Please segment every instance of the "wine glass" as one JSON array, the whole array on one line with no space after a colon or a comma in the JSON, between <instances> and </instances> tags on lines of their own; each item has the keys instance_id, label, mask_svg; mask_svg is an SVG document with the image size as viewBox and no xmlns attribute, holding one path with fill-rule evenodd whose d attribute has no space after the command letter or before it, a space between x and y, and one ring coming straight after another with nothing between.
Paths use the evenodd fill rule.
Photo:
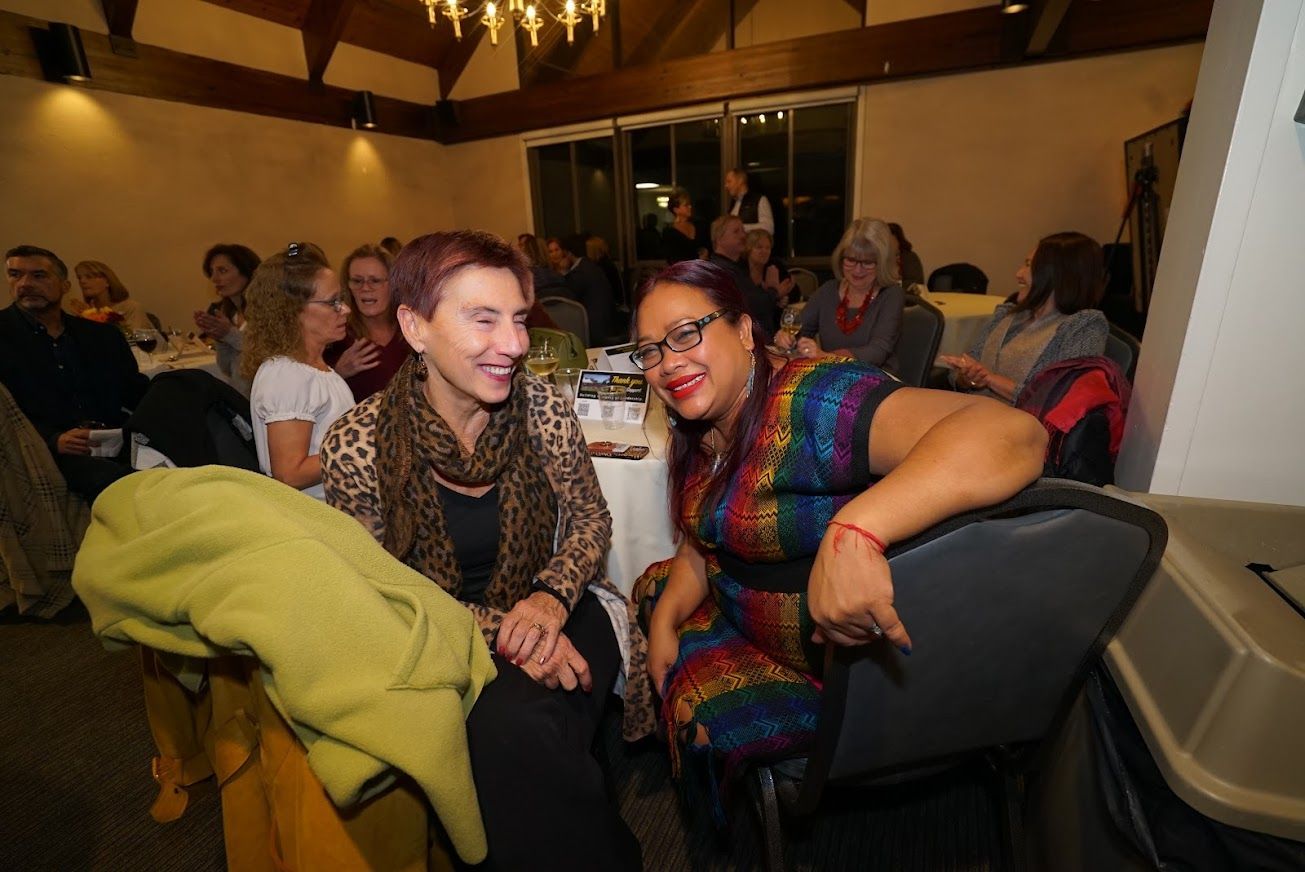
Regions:
<instances>
[{"instance_id":1,"label":"wine glass","mask_svg":"<svg viewBox=\"0 0 1305 872\"><path fill-rule=\"evenodd\" d=\"M547 378L557 369L559 361L557 353L546 339L541 345L531 347L526 358L526 365L532 372L541 377Z\"/></svg>"},{"instance_id":2,"label":"wine glass","mask_svg":"<svg viewBox=\"0 0 1305 872\"><path fill-rule=\"evenodd\" d=\"M795 306L789 305L783 311L781 317L781 330L793 339L793 343L788 350L790 354L796 352L796 342L800 327L800 310Z\"/></svg>"},{"instance_id":3,"label":"wine glass","mask_svg":"<svg viewBox=\"0 0 1305 872\"><path fill-rule=\"evenodd\" d=\"M140 350L146 354L152 364L153 360L152 354L158 344L158 335L154 330L147 329L133 331L131 339Z\"/></svg>"}]
</instances>

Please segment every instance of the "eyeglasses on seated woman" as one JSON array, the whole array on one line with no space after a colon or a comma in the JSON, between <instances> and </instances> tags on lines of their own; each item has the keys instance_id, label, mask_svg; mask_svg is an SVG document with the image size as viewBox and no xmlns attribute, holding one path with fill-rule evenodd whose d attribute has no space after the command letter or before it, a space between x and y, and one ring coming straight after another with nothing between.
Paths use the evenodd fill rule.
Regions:
<instances>
[{"instance_id":1,"label":"eyeglasses on seated woman","mask_svg":"<svg viewBox=\"0 0 1305 872\"><path fill-rule=\"evenodd\" d=\"M322 447L327 501L358 519L395 556L466 605L494 655L498 676L479 697L467 721L472 766L489 845L489 860L494 869L577 868L638 869L640 847L604 791L604 779L589 749L607 700L627 661L625 733L631 740L652 731L651 695L644 666L646 647L629 602L605 576L611 522L578 421L555 387L520 366L530 344L525 323L534 297L529 264L522 253L491 233L463 231L426 235L406 245L389 273L400 327L413 352L385 389L362 402L335 424Z\"/></svg>"},{"instance_id":2,"label":"eyeglasses on seated woman","mask_svg":"<svg viewBox=\"0 0 1305 872\"><path fill-rule=\"evenodd\" d=\"M672 428L668 452L672 521L683 536L675 558L649 567L635 586L634 598L648 618L649 674L662 699L660 714L673 743L702 746L727 781L754 761L803 755L811 748L818 714L823 645L890 644L904 656L911 651L910 615L896 613L885 547L961 511L1003 500L1038 477L1047 435L1035 419L988 399L905 387L874 366L845 357L783 359L765 352L764 334L744 311L744 300L726 268L692 260L665 268L642 287L634 310L635 358L655 393L666 402ZM673 761L707 759L672 754Z\"/></svg>"},{"instance_id":3,"label":"eyeglasses on seated woman","mask_svg":"<svg viewBox=\"0 0 1305 872\"><path fill-rule=\"evenodd\" d=\"M350 310L345 338L327 348L325 359L347 382L356 401L360 401L383 389L412 352L399 328L396 314L397 304L390 289L389 273L394 256L378 245L367 244L357 248L344 259L340 271L343 297Z\"/></svg>"}]
</instances>

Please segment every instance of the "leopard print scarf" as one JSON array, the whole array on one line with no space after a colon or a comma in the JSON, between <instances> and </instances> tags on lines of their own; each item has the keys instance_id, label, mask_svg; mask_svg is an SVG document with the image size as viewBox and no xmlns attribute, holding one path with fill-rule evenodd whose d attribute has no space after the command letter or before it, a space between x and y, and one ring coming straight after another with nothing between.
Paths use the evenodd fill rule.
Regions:
<instances>
[{"instance_id":1,"label":"leopard print scarf","mask_svg":"<svg viewBox=\"0 0 1305 872\"><path fill-rule=\"evenodd\" d=\"M445 480L470 486L494 483L499 489L499 543L494 571L484 596L486 605L505 610L528 594L532 579L551 557L557 513L556 500L542 467L530 450L527 426L529 404L522 371L516 371L509 399L494 410L471 455L466 452L449 426L431 407L423 392L425 366L415 354L396 373L379 404L376 432L378 482L385 533L383 545L388 552L431 579L455 598L461 593L462 573L456 560L436 482L428 470L437 470Z\"/></svg>"}]
</instances>

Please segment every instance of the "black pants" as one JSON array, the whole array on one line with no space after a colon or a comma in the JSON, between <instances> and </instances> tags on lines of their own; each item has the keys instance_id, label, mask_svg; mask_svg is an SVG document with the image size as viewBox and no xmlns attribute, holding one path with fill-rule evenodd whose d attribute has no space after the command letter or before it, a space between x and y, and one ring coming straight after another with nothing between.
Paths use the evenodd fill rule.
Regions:
<instances>
[{"instance_id":1,"label":"black pants","mask_svg":"<svg viewBox=\"0 0 1305 872\"><path fill-rule=\"evenodd\" d=\"M603 773L591 750L596 731L622 661L609 618L593 594L587 594L578 602L563 631L590 666L593 692L550 690L496 654L497 679L482 692L467 721L470 756L489 848L486 867L496 870L633 870L641 868L641 852L637 840L621 818L614 798L607 795Z\"/></svg>"},{"instance_id":2,"label":"black pants","mask_svg":"<svg viewBox=\"0 0 1305 872\"><path fill-rule=\"evenodd\" d=\"M104 489L119 479L133 472L132 467L125 461L113 458L55 453L54 459L66 482L69 490L85 498L88 503L92 503Z\"/></svg>"}]
</instances>

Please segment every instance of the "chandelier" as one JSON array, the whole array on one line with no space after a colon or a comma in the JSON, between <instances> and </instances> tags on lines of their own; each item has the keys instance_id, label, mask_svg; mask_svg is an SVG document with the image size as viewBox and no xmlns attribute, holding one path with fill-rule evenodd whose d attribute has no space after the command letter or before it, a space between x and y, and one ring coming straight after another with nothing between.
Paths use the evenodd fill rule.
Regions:
<instances>
[{"instance_id":1,"label":"chandelier","mask_svg":"<svg viewBox=\"0 0 1305 872\"><path fill-rule=\"evenodd\" d=\"M506 16L502 7L493 0L487 0L482 8L483 13L478 20L488 31L492 46L498 46L498 30L511 18L519 28L529 34L531 47L538 47L538 31L545 26L547 17L551 17L566 27L568 44L574 44L574 31L587 15L591 17L594 33L599 30L600 21L606 15L606 0L565 0L561 13L552 12L540 2L528 2L524 0L506 0ZM430 25L434 29L441 14L452 23L455 39L462 40L462 20L476 14L459 0L419 0L427 9Z\"/></svg>"}]
</instances>

